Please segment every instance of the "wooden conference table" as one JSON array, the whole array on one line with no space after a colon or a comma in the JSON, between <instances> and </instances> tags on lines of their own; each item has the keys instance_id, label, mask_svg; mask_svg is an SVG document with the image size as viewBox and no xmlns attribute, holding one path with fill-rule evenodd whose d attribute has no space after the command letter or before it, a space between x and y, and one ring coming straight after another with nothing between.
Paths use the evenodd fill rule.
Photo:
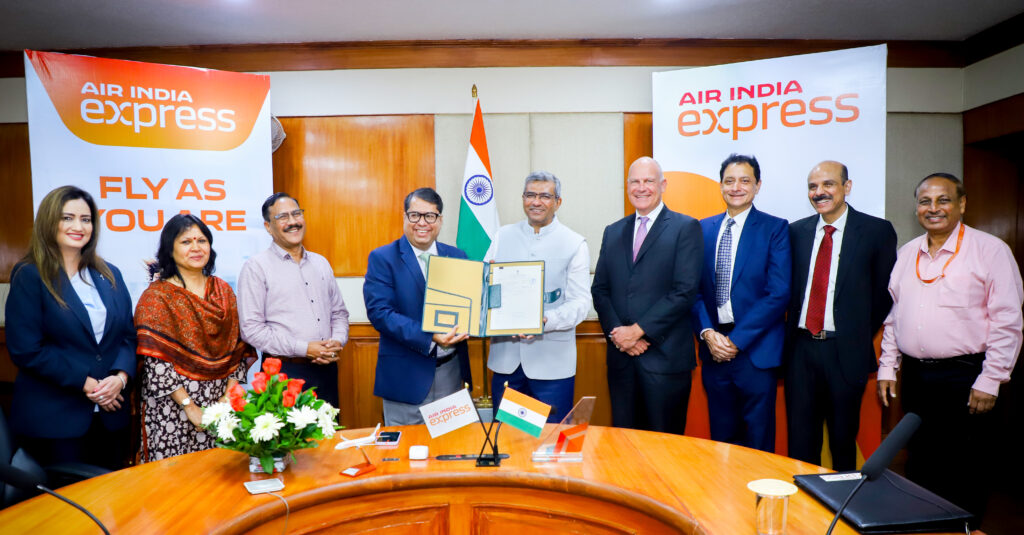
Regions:
<instances>
[{"instance_id":1,"label":"wooden conference table","mask_svg":"<svg viewBox=\"0 0 1024 535\"><path fill-rule=\"evenodd\" d=\"M278 476L286 486L280 493L289 503L288 531L298 533L515 533L516 529L539 533L686 533L716 535L754 534L754 496L745 483L762 477L790 481L793 474L827 472L822 468L780 456L702 439L615 428L591 427L584 445L585 462L533 464L529 456L540 440L510 428L501 430L499 449L512 455L497 468L477 468L473 461L437 461L437 454L477 453L484 437L479 425L466 427L431 441L424 426L405 427L398 447L363 447L377 470L353 479L338 472L363 460L357 449L334 450L339 437L326 441L318 448L296 452L296 461L282 475L249 474L247 455L227 450L208 450L126 469L63 488L60 492L90 510L115 534L281 533L285 522L285 503L273 496L248 494L241 482ZM0 533L100 533L97 527L84 515L55 498L44 495L0 511ZM802 490L790 499L787 534L824 534L833 515ZM431 460L408 461L408 448L416 443L429 445ZM348 439L366 435L370 430L345 430ZM856 533L841 522L834 533Z\"/></svg>"}]
</instances>

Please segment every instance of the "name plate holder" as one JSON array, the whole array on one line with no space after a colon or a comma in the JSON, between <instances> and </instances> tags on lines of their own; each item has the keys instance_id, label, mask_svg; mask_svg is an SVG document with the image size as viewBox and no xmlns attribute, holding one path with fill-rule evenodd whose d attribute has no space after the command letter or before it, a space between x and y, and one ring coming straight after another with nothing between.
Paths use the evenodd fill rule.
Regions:
<instances>
[{"instance_id":1,"label":"name plate holder","mask_svg":"<svg viewBox=\"0 0 1024 535\"><path fill-rule=\"evenodd\" d=\"M561 462L567 462L578 463L583 461L583 447L586 435L592 415L596 398L592 396L584 396L563 419L559 424L545 435L540 446L533 452L531 458L534 463Z\"/></svg>"}]
</instances>

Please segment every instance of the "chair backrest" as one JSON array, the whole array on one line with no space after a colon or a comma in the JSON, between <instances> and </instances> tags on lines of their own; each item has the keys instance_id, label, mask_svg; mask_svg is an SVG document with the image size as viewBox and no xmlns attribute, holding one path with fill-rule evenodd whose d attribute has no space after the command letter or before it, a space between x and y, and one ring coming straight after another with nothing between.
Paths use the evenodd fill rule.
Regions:
<instances>
[{"instance_id":1,"label":"chair backrest","mask_svg":"<svg viewBox=\"0 0 1024 535\"><path fill-rule=\"evenodd\" d=\"M46 481L46 473L38 463L22 449L15 449L15 443L2 410L0 410L0 463L4 463L29 473L40 481ZM34 495L26 492L0 481L0 509L12 505Z\"/></svg>"}]
</instances>

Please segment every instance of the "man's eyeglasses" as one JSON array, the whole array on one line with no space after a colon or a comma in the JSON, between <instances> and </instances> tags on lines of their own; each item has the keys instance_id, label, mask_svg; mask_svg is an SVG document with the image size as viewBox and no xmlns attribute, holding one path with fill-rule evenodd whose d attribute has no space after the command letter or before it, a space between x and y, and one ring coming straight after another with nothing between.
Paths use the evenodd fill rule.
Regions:
<instances>
[{"instance_id":1,"label":"man's eyeglasses","mask_svg":"<svg viewBox=\"0 0 1024 535\"><path fill-rule=\"evenodd\" d=\"M428 224L432 224L436 222L440 216L440 214L435 212L420 212L410 211L405 214L410 223L418 223L421 218Z\"/></svg>"},{"instance_id":2,"label":"man's eyeglasses","mask_svg":"<svg viewBox=\"0 0 1024 535\"><path fill-rule=\"evenodd\" d=\"M299 209L289 212L283 212L273 216L273 219L278 222L286 221L290 218L293 218L297 220L303 218L304 209Z\"/></svg>"},{"instance_id":3,"label":"man's eyeglasses","mask_svg":"<svg viewBox=\"0 0 1024 535\"><path fill-rule=\"evenodd\" d=\"M548 193L543 193L527 192L523 194L523 198L528 201L532 201L538 199L547 202L551 201L556 198L556 196Z\"/></svg>"}]
</instances>

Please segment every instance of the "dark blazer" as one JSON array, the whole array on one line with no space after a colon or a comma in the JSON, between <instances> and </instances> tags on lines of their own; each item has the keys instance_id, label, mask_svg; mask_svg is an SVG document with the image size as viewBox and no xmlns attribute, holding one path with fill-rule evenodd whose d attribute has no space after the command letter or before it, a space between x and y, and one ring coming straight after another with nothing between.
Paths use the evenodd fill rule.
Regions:
<instances>
[{"instance_id":1,"label":"dark blazer","mask_svg":"<svg viewBox=\"0 0 1024 535\"><path fill-rule=\"evenodd\" d=\"M363 289L364 299L369 319L380 335L374 394L384 399L418 405L425 399L434 380L436 360L429 355L433 334L422 331L422 319L425 281L416 256L405 236L370 253ZM464 382L472 384L467 343L457 344L457 356ZM437 242L439 256L466 258L466 254L458 248Z\"/></svg>"},{"instance_id":2,"label":"dark blazer","mask_svg":"<svg viewBox=\"0 0 1024 535\"><path fill-rule=\"evenodd\" d=\"M47 290L35 265L20 263L13 269L10 291L5 307L7 346L13 361L19 369L15 382L11 413L12 428L17 433L39 438L69 438L84 436L92 422L95 404L89 401L82 390L87 377L101 380L121 370L133 378L136 368L136 333L133 321L131 298L119 271L115 266L108 264L115 278L115 288L96 271L89 269L89 274L107 310L105 329L101 341L97 343L87 311L62 270L56 282L57 289L68 307L62 307ZM124 390L121 409L113 412L99 411L101 419L107 430L123 429L129 422L128 390Z\"/></svg>"},{"instance_id":3,"label":"dark blazer","mask_svg":"<svg viewBox=\"0 0 1024 535\"><path fill-rule=\"evenodd\" d=\"M781 366L785 340L784 316L790 299L791 257L788 224L786 220L763 213L752 206L743 227L737 247L731 282L731 301L735 326L728 336L739 349L750 357L751 361L757 368L766 369ZM693 308L695 333L699 334L704 329L718 329L718 320L715 285L715 270L717 239L725 213L701 220L704 243L704 263L698 300ZM700 344L700 355L706 362L712 358L706 344Z\"/></svg>"},{"instance_id":4,"label":"dark blazer","mask_svg":"<svg viewBox=\"0 0 1024 535\"><path fill-rule=\"evenodd\" d=\"M869 374L877 370L877 362L872 340L892 307L892 299L888 291L888 281L896 259L897 236L890 222L857 211L847 204L849 211L840 252L833 308L841 370L848 383L854 384L866 382ZM793 259L793 284L788 316L788 329L791 337L796 336L811 263L811 254L819 215L813 215L790 224L790 236Z\"/></svg>"},{"instance_id":5,"label":"dark blazer","mask_svg":"<svg viewBox=\"0 0 1024 535\"><path fill-rule=\"evenodd\" d=\"M636 213L605 227L592 288L593 302L605 335L620 326L638 323L651 345L638 359L641 369L654 373L679 373L691 370L696 366L690 320L690 311L695 300L701 271L703 250L700 226L697 220L664 207L659 217L653 222L634 263L632 259L633 232ZM631 357L608 344L608 371L623 367Z\"/></svg>"}]
</instances>

